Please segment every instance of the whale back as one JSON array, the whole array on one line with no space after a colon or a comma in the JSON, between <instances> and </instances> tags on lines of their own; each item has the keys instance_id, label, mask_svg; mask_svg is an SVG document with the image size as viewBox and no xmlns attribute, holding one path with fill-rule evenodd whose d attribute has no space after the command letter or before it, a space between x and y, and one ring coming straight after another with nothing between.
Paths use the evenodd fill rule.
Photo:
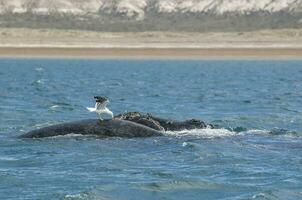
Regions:
<instances>
[{"instance_id":1,"label":"whale back","mask_svg":"<svg viewBox=\"0 0 302 200\"><path fill-rule=\"evenodd\" d=\"M120 114L114 117L117 119L120 119L130 121L141 124L160 131L175 131L196 129L213 128L215 127L211 124L207 124L203 121L195 119L192 119L184 121L178 121L166 119L161 118L153 116L152 114L146 113L148 114L137 112L125 112L127 113Z\"/></svg>"},{"instance_id":2,"label":"whale back","mask_svg":"<svg viewBox=\"0 0 302 200\"><path fill-rule=\"evenodd\" d=\"M31 131L19 137L24 138L37 138L50 137L62 135L74 134L91 135L95 135L99 137L124 137L128 138L137 137L143 137L160 136L163 134L158 131L148 127L134 122L123 120L115 119L111 120L107 120L101 121L97 119L91 119L87 120L84 120L66 123L51 126Z\"/></svg>"}]
</instances>

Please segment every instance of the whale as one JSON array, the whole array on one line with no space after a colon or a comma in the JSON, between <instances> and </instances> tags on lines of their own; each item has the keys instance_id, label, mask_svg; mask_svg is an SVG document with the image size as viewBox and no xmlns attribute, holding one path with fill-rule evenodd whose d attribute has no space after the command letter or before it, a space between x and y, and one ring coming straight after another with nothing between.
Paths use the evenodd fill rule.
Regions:
<instances>
[{"instance_id":1,"label":"whale","mask_svg":"<svg viewBox=\"0 0 302 200\"><path fill-rule=\"evenodd\" d=\"M47 137L62 136L70 134L93 135L101 138L112 137L130 138L139 137L161 136L164 134L159 131L143 125L133 122L119 119L105 120L102 121L97 119L88 119L86 120L76 121L54 125L46 127L31 131L18 137L21 138L42 138Z\"/></svg>"},{"instance_id":2,"label":"whale","mask_svg":"<svg viewBox=\"0 0 302 200\"><path fill-rule=\"evenodd\" d=\"M193 119L184 121L177 121L160 118L152 115L138 112L127 112L116 116L112 119L103 120L95 119L91 119L69 122L50 126L30 131L27 133L20 135L19 138L40 138L58 136L62 136L70 134L93 135L103 138L110 137L132 138L139 137L148 137L163 136L165 131L174 131L195 129L214 128L214 126L206 123L200 120Z\"/></svg>"},{"instance_id":3,"label":"whale","mask_svg":"<svg viewBox=\"0 0 302 200\"><path fill-rule=\"evenodd\" d=\"M183 130L202 129L208 128L213 129L215 125L205 123L204 121L197 119L191 119L183 121L178 121L170 119L166 119L154 116L153 115L149 113L133 112L125 112L114 117L118 119L126 120L138 123L149 127L160 131L179 131Z\"/></svg>"}]
</instances>

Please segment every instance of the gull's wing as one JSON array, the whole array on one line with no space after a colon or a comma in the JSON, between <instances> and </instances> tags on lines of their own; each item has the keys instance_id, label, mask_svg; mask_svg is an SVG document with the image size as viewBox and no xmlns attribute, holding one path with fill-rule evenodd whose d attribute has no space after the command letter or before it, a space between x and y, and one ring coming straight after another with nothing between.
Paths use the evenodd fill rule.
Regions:
<instances>
[{"instance_id":1,"label":"gull's wing","mask_svg":"<svg viewBox=\"0 0 302 200\"><path fill-rule=\"evenodd\" d=\"M91 112L96 112L96 108L94 108L86 107L88 111L89 110Z\"/></svg>"},{"instance_id":2,"label":"gull's wing","mask_svg":"<svg viewBox=\"0 0 302 200\"><path fill-rule=\"evenodd\" d=\"M96 103L95 108L98 110L104 110L105 109L107 104L108 104L109 101L107 100L101 103L99 102Z\"/></svg>"}]
</instances>

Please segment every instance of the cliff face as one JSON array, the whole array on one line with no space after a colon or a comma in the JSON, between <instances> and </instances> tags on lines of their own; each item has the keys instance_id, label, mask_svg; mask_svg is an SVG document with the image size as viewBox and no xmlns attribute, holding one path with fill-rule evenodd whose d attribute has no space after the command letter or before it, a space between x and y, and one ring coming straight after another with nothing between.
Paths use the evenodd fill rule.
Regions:
<instances>
[{"instance_id":1,"label":"cliff face","mask_svg":"<svg viewBox=\"0 0 302 200\"><path fill-rule=\"evenodd\" d=\"M89 29L94 28L99 30L106 29L117 29L123 23L127 29L140 30L164 30L180 29L194 31L194 29L201 30L224 29L224 26L231 26L235 29L280 28L288 27L295 28L300 27L302 23L302 0L84 0L0 0L0 24L3 26L21 26L23 20L26 22L23 26L44 27L50 26L51 27L81 28L83 21L88 22L83 27ZM91 28L87 25L91 23ZM108 27L110 23L113 27ZM124 27L120 27L123 32Z\"/></svg>"}]
</instances>

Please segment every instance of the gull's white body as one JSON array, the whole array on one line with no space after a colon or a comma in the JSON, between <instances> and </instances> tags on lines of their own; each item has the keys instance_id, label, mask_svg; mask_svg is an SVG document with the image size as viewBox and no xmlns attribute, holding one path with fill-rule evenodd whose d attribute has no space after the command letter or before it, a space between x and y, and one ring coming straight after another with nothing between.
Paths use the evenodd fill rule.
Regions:
<instances>
[{"instance_id":1,"label":"gull's white body","mask_svg":"<svg viewBox=\"0 0 302 200\"><path fill-rule=\"evenodd\" d=\"M87 108L90 112L94 112L98 114L101 120L102 120L102 119L101 115L104 114L110 115L110 116L113 120L114 115L113 117L113 112L110 111L106 106L109 101L106 101L102 103L98 103L98 102L96 103L94 108L88 107Z\"/></svg>"}]
</instances>

